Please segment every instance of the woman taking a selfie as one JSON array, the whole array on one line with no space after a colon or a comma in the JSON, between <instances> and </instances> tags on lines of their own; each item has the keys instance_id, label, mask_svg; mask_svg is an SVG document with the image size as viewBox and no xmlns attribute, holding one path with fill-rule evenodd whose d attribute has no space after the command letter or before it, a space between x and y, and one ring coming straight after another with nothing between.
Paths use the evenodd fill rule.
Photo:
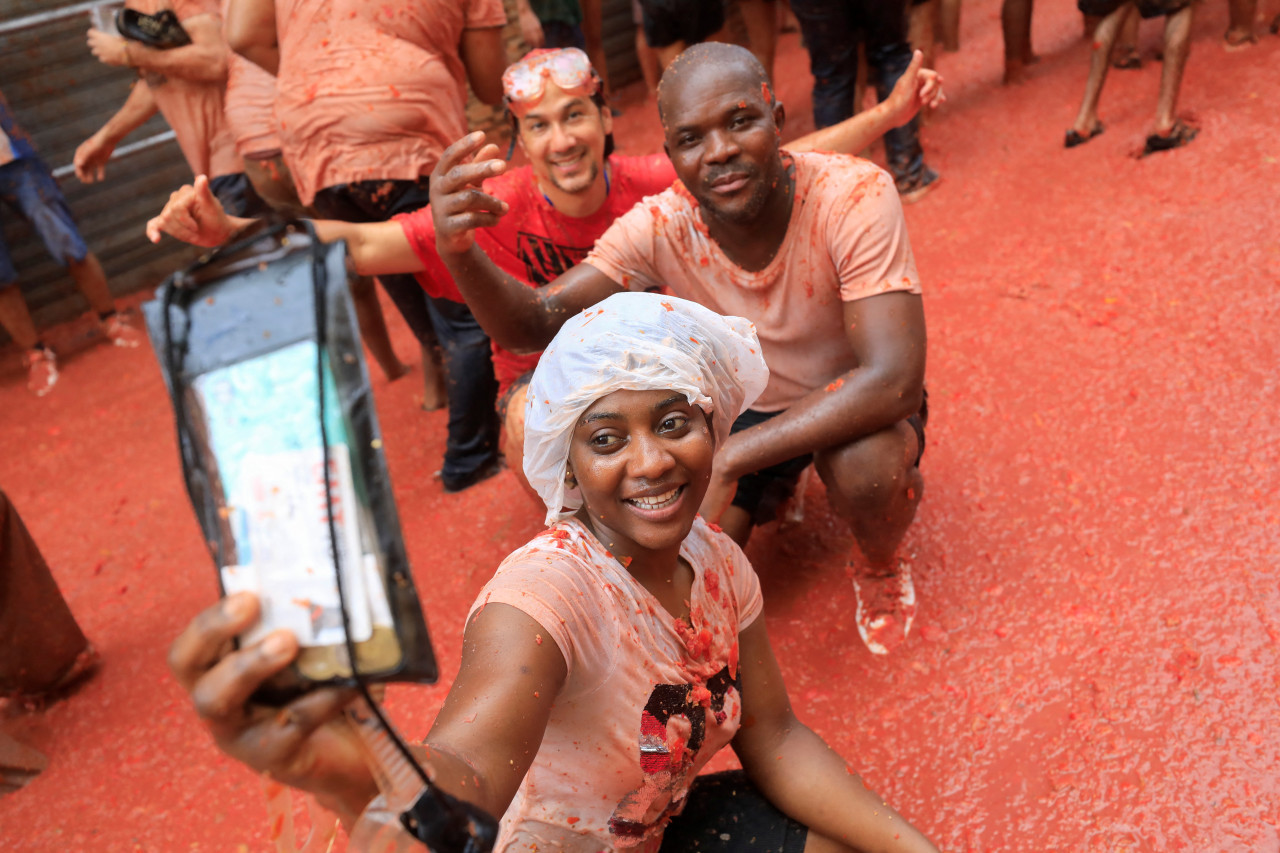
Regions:
<instances>
[{"instance_id":1,"label":"woman taking a selfie","mask_svg":"<svg viewBox=\"0 0 1280 853\"><path fill-rule=\"evenodd\" d=\"M613 296L566 323L542 358L529 389L525 473L548 507L548 529L507 558L473 604L465 632L460 671L426 740L423 760L438 787L503 818L497 850L937 851L922 834L879 799L824 741L794 716L766 631L758 578L738 546L696 514L711 477L716 441L764 387L767 372L752 325L672 297L628 292ZM233 596L206 611L174 642L170 663L223 751L287 784L312 792L351 828L378 791L350 727L330 724L353 695L348 691L316 690L280 710L244 704L259 684L288 665L298 650L291 634L277 631L258 645L224 655L228 641L255 620L258 606L251 596ZM699 771L724 745L732 745L744 770L697 777Z\"/></svg>"}]
</instances>

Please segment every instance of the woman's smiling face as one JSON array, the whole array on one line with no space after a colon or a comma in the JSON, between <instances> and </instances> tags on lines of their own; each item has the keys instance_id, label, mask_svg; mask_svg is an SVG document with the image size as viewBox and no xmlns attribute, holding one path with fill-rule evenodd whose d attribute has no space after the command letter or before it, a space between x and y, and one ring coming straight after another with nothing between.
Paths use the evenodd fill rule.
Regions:
<instances>
[{"instance_id":1,"label":"woman's smiling face","mask_svg":"<svg viewBox=\"0 0 1280 853\"><path fill-rule=\"evenodd\" d=\"M699 407L688 402L684 394L665 390L618 390L596 401L577 422L570 448L569 469L585 502L580 514L598 538L615 556L637 558L665 550L675 554L691 527L711 478L714 441L708 419Z\"/></svg>"}]
</instances>

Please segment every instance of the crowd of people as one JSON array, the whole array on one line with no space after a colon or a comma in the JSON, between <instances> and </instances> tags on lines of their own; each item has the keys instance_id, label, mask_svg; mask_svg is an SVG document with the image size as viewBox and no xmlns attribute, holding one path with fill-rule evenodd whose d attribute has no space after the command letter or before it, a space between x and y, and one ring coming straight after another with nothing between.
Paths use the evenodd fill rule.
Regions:
<instances>
[{"instance_id":1,"label":"crowd of people","mask_svg":"<svg viewBox=\"0 0 1280 853\"><path fill-rule=\"evenodd\" d=\"M421 758L441 788L502 818L500 849L750 849L809 850L935 850L926 837L874 795L792 711L764 627L759 579L742 551L755 527L779 519L811 466L848 533L858 632L871 654L888 654L908 639L917 606L910 557L901 546L922 497L927 412L925 306L901 204L922 199L939 181L924 159L918 113L942 103L941 80L908 36L914 22L953 48L959 3L791 1L813 68L815 133L781 145L787 115L771 76L780 8L769 0L739 2L748 48L712 39L726 24L721 3L636 0L637 49L652 60L665 154L638 157L615 154L600 0L519 0L513 22L530 52L506 64L501 0L427 0L377 5L340 0L127 0L151 25L89 34L89 48L102 63L138 69L139 78L121 109L75 152L81 181L105 180L114 147L158 110L173 127L194 176L147 225L147 237L221 246L263 216L311 217L320 240L345 240L353 263L352 294L364 343L389 380L407 371L391 344L373 282L383 289L421 345L425 407L449 407L441 488L456 493L509 468L549 528L505 560L469 613L461 667ZM282 710L255 705L249 697L300 652L288 631L229 653L227 643L257 619L258 601L240 593L201 613L174 643L169 663L222 749L251 766L318 796L356 833L378 789L349 732L327 725L352 698L346 690L316 690ZM1175 112L1193 11L1190 0L1078 0L1094 39L1085 98L1064 143L1075 148L1103 131L1097 108L1107 69L1131 62L1125 34L1138 17L1165 17L1164 72L1148 154L1189 144L1197 132ZM115 344L137 345L141 335L114 311L101 267L80 237L56 185L1 98L0 175L57 260L66 263ZM26 354L33 392L45 394L56 380L55 356L37 338L6 255L0 252L0 320ZM503 107L527 164L515 169L483 132L466 132L466 93ZM1006 82L1017 82L1031 62L1031 2L1005 0ZM35 693L54 692L88 672L91 649L70 620L63 666ZM1230 46L1255 39L1256 1L1233 0ZM732 744L744 771L697 776L719 748ZM862 65L873 75L876 106L859 110ZM887 170L854 155L883 137ZM573 780L593 779L589 802Z\"/></svg>"}]
</instances>

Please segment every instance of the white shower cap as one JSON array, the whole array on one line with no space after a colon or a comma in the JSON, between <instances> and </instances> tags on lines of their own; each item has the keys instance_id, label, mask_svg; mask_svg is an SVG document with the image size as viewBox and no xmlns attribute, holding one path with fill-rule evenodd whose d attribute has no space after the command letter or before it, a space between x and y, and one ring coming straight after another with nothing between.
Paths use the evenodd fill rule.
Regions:
<instances>
[{"instance_id":1,"label":"white shower cap","mask_svg":"<svg viewBox=\"0 0 1280 853\"><path fill-rule=\"evenodd\" d=\"M572 435L579 419L595 401L617 390L669 390L680 392L711 417L713 434L720 443L729 435L731 424L764 390L769 375L753 323L739 317L724 317L696 303L656 293L617 293L567 321L544 352L528 387L523 468L530 483L547 505L547 525L572 515L583 503L576 490L566 491L565 476Z\"/></svg>"}]
</instances>

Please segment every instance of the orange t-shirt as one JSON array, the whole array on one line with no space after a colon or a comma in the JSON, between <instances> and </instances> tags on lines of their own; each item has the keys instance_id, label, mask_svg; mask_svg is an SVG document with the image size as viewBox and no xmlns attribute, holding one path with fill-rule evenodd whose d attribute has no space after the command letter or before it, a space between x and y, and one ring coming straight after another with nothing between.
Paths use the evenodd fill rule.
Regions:
<instances>
[{"instance_id":1,"label":"orange t-shirt","mask_svg":"<svg viewBox=\"0 0 1280 853\"><path fill-rule=\"evenodd\" d=\"M224 83L196 81L154 72L146 72L141 75L150 89L160 111L175 133L180 148L194 175L204 174L212 178L243 172L243 164L236 150L224 109ZM221 21L218 0L127 0L127 7L148 14L154 14L163 9L172 9L180 22L206 13Z\"/></svg>"},{"instance_id":2,"label":"orange t-shirt","mask_svg":"<svg viewBox=\"0 0 1280 853\"><path fill-rule=\"evenodd\" d=\"M679 550L694 572L688 623L671 615L575 517L558 523L509 556L473 604L471 614L494 602L520 609L543 628L538 640L557 644L568 670L534 759L503 819L494 851L556 850L565 853L598 853L617 850L645 853L658 850L668 820L682 810L691 782L708 761L733 738L741 724L742 699L739 672L739 634L761 616L763 602L758 577L738 545L698 517Z\"/></svg>"},{"instance_id":3,"label":"orange t-shirt","mask_svg":"<svg viewBox=\"0 0 1280 853\"><path fill-rule=\"evenodd\" d=\"M921 292L899 198L890 175L870 162L848 155L784 152L795 164L796 197L785 237L770 265L754 273L736 266L708 234L696 202L680 182L664 193L646 199L622 217L601 237L586 261L627 289L644 290L666 285L675 296L695 301L722 314L744 317L755 324L770 373L768 386L752 408L764 412L780 411L858 365L843 322L842 303L892 291Z\"/></svg>"},{"instance_id":4,"label":"orange t-shirt","mask_svg":"<svg viewBox=\"0 0 1280 853\"><path fill-rule=\"evenodd\" d=\"M281 151L281 143L275 118L276 85L274 76L254 63L233 53L229 58L225 103L226 118L231 130L237 152L243 157L262 157L277 154Z\"/></svg>"},{"instance_id":5,"label":"orange t-shirt","mask_svg":"<svg viewBox=\"0 0 1280 853\"><path fill-rule=\"evenodd\" d=\"M320 188L366 180L413 180L431 171L444 148L465 134L466 72L458 51L463 30L503 26L507 21L501 0L275 0L280 51L276 109L285 159L293 174L301 200L309 205Z\"/></svg>"}]
</instances>

